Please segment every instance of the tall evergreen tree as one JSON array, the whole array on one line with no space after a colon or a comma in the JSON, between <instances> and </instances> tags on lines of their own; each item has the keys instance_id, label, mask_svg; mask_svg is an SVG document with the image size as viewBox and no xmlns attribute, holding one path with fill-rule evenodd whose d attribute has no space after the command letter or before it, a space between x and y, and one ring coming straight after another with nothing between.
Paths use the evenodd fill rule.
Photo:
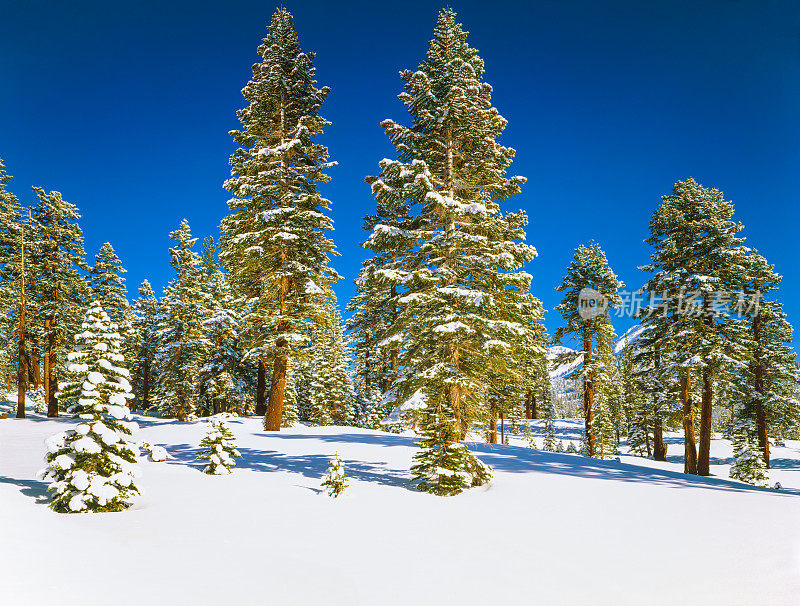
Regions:
<instances>
[{"instance_id":1,"label":"tall evergreen tree","mask_svg":"<svg viewBox=\"0 0 800 606\"><path fill-rule=\"evenodd\" d=\"M44 349L44 375L45 397L48 408L48 416L58 416L59 404L55 396L59 378L60 361L71 347L89 300L89 289L79 270L85 271L89 269L84 259L85 254L83 235L78 222L80 218L76 206L64 200L59 192L53 191L48 194L40 188L32 188L38 200L32 211L32 246L30 272L33 278L35 303L33 311L32 324L42 329L40 333Z\"/></svg>"},{"instance_id":2,"label":"tall evergreen tree","mask_svg":"<svg viewBox=\"0 0 800 606\"><path fill-rule=\"evenodd\" d=\"M23 275L24 249L25 235L21 208L17 198L7 187L12 178L6 171L2 159L0 159L0 276L0 308L4 312L2 325L6 356L3 365L6 371L7 386L10 391L10 377L16 367L16 380L18 387L17 418L25 418L25 393L27 385L27 361L26 335L27 330L25 313L27 296L26 287L30 289L30 279L26 285ZM27 242L32 240L28 233Z\"/></svg>"},{"instance_id":3,"label":"tall evergreen tree","mask_svg":"<svg viewBox=\"0 0 800 606\"><path fill-rule=\"evenodd\" d=\"M176 417L183 422L194 412L198 396L198 386L197 379L202 361L202 354L206 345L202 322L207 312L208 298L201 285L200 257L193 249L197 239L192 236L188 222L184 218L179 228L171 233L169 237L177 243L170 249L171 263L177 275L167 287L161 300L157 326L158 352L156 357L157 369L155 401L163 415Z\"/></svg>"},{"instance_id":4,"label":"tall evergreen tree","mask_svg":"<svg viewBox=\"0 0 800 606\"><path fill-rule=\"evenodd\" d=\"M610 392L613 382L609 375L612 369L610 357L615 337L607 310L622 302L617 291L624 286L609 266L605 253L597 243L591 242L587 245L579 245L561 285L555 289L567 293L557 308L567 325L558 328L555 334L555 342L560 343L567 335L576 339L580 347L559 357L557 363L571 362L580 356L582 361L581 375L583 390L586 445L588 456L596 456L597 434L593 425L596 410L606 405L610 400ZM591 289L605 299L607 309L596 315L585 314L582 304L588 303ZM604 412L602 429L604 440L607 436L608 413ZM607 455L608 445L604 442L603 456ZM599 393L599 400L596 405L595 400Z\"/></svg>"},{"instance_id":5,"label":"tall evergreen tree","mask_svg":"<svg viewBox=\"0 0 800 606\"><path fill-rule=\"evenodd\" d=\"M531 276L519 269L535 257L535 249L522 242L527 219L523 212L502 214L498 203L518 192L525 178L504 176L515 151L496 142L507 122L491 104L491 86L483 80L484 65L450 8L440 12L426 59L416 71L403 71L404 91L400 96L411 117L410 127L386 119L382 125L397 151L397 161L381 162L381 175L368 179L381 203L396 205L405 200L412 218L397 225L376 224L371 239L401 237L405 242L395 259L381 259L380 270L387 286L398 285L397 316L382 336L384 345L399 341L399 372L390 394L392 402L421 408L419 429L423 437L413 470L421 488L439 494L453 494L489 479L482 466L458 441L487 414L487 395L493 373L501 372L507 358L529 331L520 305L527 299L533 304L529 289ZM403 216L400 209L391 216Z\"/></svg>"},{"instance_id":6,"label":"tall evergreen tree","mask_svg":"<svg viewBox=\"0 0 800 606\"><path fill-rule=\"evenodd\" d=\"M108 314L111 320L123 329L127 321L127 315L129 304L126 295L125 279L121 275L127 272L110 243L105 242L95 257L95 262L90 272L90 284L94 296Z\"/></svg>"},{"instance_id":7,"label":"tall evergreen tree","mask_svg":"<svg viewBox=\"0 0 800 606\"><path fill-rule=\"evenodd\" d=\"M139 492L134 481L140 472L135 464L137 448L128 439L136 425L124 422L131 417L126 402L132 397L128 371L121 350L122 336L96 300L86 312L74 351L69 354L68 380L59 385L58 398L80 423L76 427L56 435L48 441L48 474L53 480L47 490L53 493L51 507L56 511L66 513L88 511L118 511L128 508L130 498Z\"/></svg>"},{"instance_id":8,"label":"tall evergreen tree","mask_svg":"<svg viewBox=\"0 0 800 606\"><path fill-rule=\"evenodd\" d=\"M743 226L733 221L733 204L718 190L705 188L691 178L674 184L672 195L662 197L662 202L651 218L649 238L645 241L654 247L650 264L644 267L653 274L645 289L661 298L662 317L670 317L670 322L661 321L659 340L661 354L671 375L680 378L685 432L685 473L709 474L710 448L715 376L745 361L748 355L742 339L741 323L731 321L730 310L720 304L721 293L742 292L747 276L747 251L738 235ZM699 448L695 450L691 390L693 370L702 380Z\"/></svg>"},{"instance_id":9,"label":"tall evergreen tree","mask_svg":"<svg viewBox=\"0 0 800 606\"><path fill-rule=\"evenodd\" d=\"M139 289L139 296L132 306L132 314L131 327L125 342L125 349L130 365L134 397L131 401L131 409L149 410L151 403L151 396L155 382L154 377L155 359L158 346L158 301L148 280L144 280Z\"/></svg>"},{"instance_id":10,"label":"tall evergreen tree","mask_svg":"<svg viewBox=\"0 0 800 606\"><path fill-rule=\"evenodd\" d=\"M325 316L312 333L311 360L313 371L310 389L310 397L314 412L314 421L321 425L350 425L355 421L356 402L350 372L350 360L344 337L341 316L335 304L335 298L331 293L331 301L326 304L327 312Z\"/></svg>"},{"instance_id":11,"label":"tall evergreen tree","mask_svg":"<svg viewBox=\"0 0 800 606\"><path fill-rule=\"evenodd\" d=\"M243 128L231 133L239 147L230 159L232 177L224 184L234 197L229 202L231 214L223 220L220 259L230 273L233 291L240 300L252 302L243 318L248 357L259 362L262 379L266 359L273 358L273 370L268 405L263 409L263 395L259 388L257 412L266 413L265 428L278 431L281 427L288 357L295 355L307 336L307 325L322 317L327 286L340 277L329 265L329 256L335 252L333 242L324 235L332 227L332 221L325 213L330 203L317 192L318 185L330 179L323 171L331 165L327 148L314 140L328 123L318 112L329 91L328 87L316 88L314 54L302 52L291 14L281 6L273 15L267 36L257 50L261 61L253 66L253 77L242 91L248 105L237 113Z\"/></svg>"}]
</instances>

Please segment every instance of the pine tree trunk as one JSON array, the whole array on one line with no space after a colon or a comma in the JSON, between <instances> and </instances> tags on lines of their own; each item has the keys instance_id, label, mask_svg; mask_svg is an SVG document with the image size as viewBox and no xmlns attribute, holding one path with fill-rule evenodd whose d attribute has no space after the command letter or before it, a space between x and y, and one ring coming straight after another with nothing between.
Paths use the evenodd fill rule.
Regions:
<instances>
[{"instance_id":1,"label":"pine tree trunk","mask_svg":"<svg viewBox=\"0 0 800 606\"><path fill-rule=\"evenodd\" d=\"M142 398L142 409L146 411L150 407L149 403L150 393L150 359L145 358L144 362L143 375Z\"/></svg>"},{"instance_id":2,"label":"pine tree trunk","mask_svg":"<svg viewBox=\"0 0 800 606\"><path fill-rule=\"evenodd\" d=\"M704 371L703 376L703 387L701 416L700 439L697 466L697 471L698 475L706 476L710 475L710 451L712 424L713 390L713 385L712 374L708 371Z\"/></svg>"},{"instance_id":3,"label":"pine tree trunk","mask_svg":"<svg viewBox=\"0 0 800 606\"><path fill-rule=\"evenodd\" d=\"M689 474L697 474L697 455L695 443L694 423L693 416L691 394L691 370L686 367L681 386L681 396L683 408L684 443L685 447L684 466L684 473Z\"/></svg>"},{"instance_id":4,"label":"pine tree trunk","mask_svg":"<svg viewBox=\"0 0 800 606\"><path fill-rule=\"evenodd\" d=\"M525 417L527 421L533 419L532 410L532 392L529 388L526 393L525 408Z\"/></svg>"},{"instance_id":5,"label":"pine tree trunk","mask_svg":"<svg viewBox=\"0 0 800 606\"><path fill-rule=\"evenodd\" d=\"M490 411L489 428L488 437L489 443L497 444L497 421L496 410L493 404Z\"/></svg>"},{"instance_id":6,"label":"pine tree trunk","mask_svg":"<svg viewBox=\"0 0 800 606\"><path fill-rule=\"evenodd\" d=\"M287 358L285 354L278 353L275 358L267 408L264 424L265 431L280 431L282 422L282 411L284 399L287 367ZM278 350L284 350L288 345L288 340L281 338L277 343Z\"/></svg>"},{"instance_id":7,"label":"pine tree trunk","mask_svg":"<svg viewBox=\"0 0 800 606\"><path fill-rule=\"evenodd\" d=\"M666 446L663 439L663 421L659 413L656 413L654 420L653 456L654 460L659 461L666 461Z\"/></svg>"},{"instance_id":8,"label":"pine tree trunk","mask_svg":"<svg viewBox=\"0 0 800 606\"><path fill-rule=\"evenodd\" d=\"M663 440L663 420L661 416L660 404L663 394L655 394L654 411L654 428L653 451L653 458L657 461L666 461L666 446ZM654 364L654 368L657 375L660 367L660 348L656 345L655 349Z\"/></svg>"},{"instance_id":9,"label":"pine tree trunk","mask_svg":"<svg viewBox=\"0 0 800 606\"><path fill-rule=\"evenodd\" d=\"M41 384L41 373L40 356L35 340L32 345L30 358L31 370L31 376L33 387L33 389L38 389Z\"/></svg>"},{"instance_id":10,"label":"pine tree trunk","mask_svg":"<svg viewBox=\"0 0 800 606\"><path fill-rule=\"evenodd\" d=\"M753 321L753 330L756 346L754 354L754 386L757 396L753 402L756 414L756 428L758 437L759 445L766 468L770 469L770 458L769 439L766 420L765 393L763 376L764 370L764 365L762 357L761 338L761 323L760 314L755 314ZM731 420L733 420L733 409L731 412Z\"/></svg>"},{"instance_id":11,"label":"pine tree trunk","mask_svg":"<svg viewBox=\"0 0 800 606\"><path fill-rule=\"evenodd\" d=\"M18 347L18 382L17 409L16 418L25 418L25 403L28 378L27 370L25 338L27 330L25 316L25 273L24 250L24 232L23 230L22 248L22 258L20 280L20 297Z\"/></svg>"},{"instance_id":12,"label":"pine tree trunk","mask_svg":"<svg viewBox=\"0 0 800 606\"><path fill-rule=\"evenodd\" d=\"M459 440L463 440L466 432L466 428L462 421L460 390L460 385L450 383L447 388L447 392L448 402L454 417L455 423L454 429L455 433L459 438ZM454 345L448 345L449 356L449 360L457 369L459 364L459 354L458 347Z\"/></svg>"},{"instance_id":13,"label":"pine tree trunk","mask_svg":"<svg viewBox=\"0 0 800 606\"><path fill-rule=\"evenodd\" d=\"M265 375L266 371L263 359L259 359L258 368L257 387L255 409L255 415L262 416L266 414L267 409L265 401L265 390L266 392Z\"/></svg>"},{"instance_id":14,"label":"pine tree trunk","mask_svg":"<svg viewBox=\"0 0 800 606\"><path fill-rule=\"evenodd\" d=\"M17 409L16 418L25 418L26 414L25 405L26 393L28 381L28 367L26 359L24 337L19 340L18 367L18 386Z\"/></svg>"},{"instance_id":15,"label":"pine tree trunk","mask_svg":"<svg viewBox=\"0 0 800 606\"><path fill-rule=\"evenodd\" d=\"M593 431L593 400L594 396L593 389L594 380L593 371L590 371L589 378L584 380L584 404L585 426L585 432L588 452L588 456L595 457L595 437ZM584 368L591 364L593 343L591 335L587 333L584 336Z\"/></svg>"},{"instance_id":16,"label":"pine tree trunk","mask_svg":"<svg viewBox=\"0 0 800 606\"><path fill-rule=\"evenodd\" d=\"M57 364L56 341L55 331L53 329L53 322L51 318L51 330L48 336L48 343L47 345L49 362L47 371L49 375L47 380L50 393L48 400L47 411L47 417L59 417L59 408L58 401L56 396L58 385L54 372Z\"/></svg>"},{"instance_id":17,"label":"pine tree trunk","mask_svg":"<svg viewBox=\"0 0 800 606\"><path fill-rule=\"evenodd\" d=\"M537 402L535 394L531 393L531 418L534 419L538 419Z\"/></svg>"},{"instance_id":18,"label":"pine tree trunk","mask_svg":"<svg viewBox=\"0 0 800 606\"><path fill-rule=\"evenodd\" d=\"M45 404L49 409L50 395L50 362L49 347L45 346L45 349L43 357L43 375L44 397ZM44 323L45 330L45 334L49 334L49 319L46 319Z\"/></svg>"}]
</instances>

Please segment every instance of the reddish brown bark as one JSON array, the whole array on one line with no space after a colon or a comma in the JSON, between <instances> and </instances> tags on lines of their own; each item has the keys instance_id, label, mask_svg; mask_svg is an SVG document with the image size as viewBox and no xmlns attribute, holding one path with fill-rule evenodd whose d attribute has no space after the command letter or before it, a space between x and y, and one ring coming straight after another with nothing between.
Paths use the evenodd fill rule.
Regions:
<instances>
[{"instance_id":1,"label":"reddish brown bark","mask_svg":"<svg viewBox=\"0 0 800 606\"><path fill-rule=\"evenodd\" d=\"M489 443L497 444L497 420L496 411L494 405L491 408L489 423L488 439Z\"/></svg>"},{"instance_id":2,"label":"reddish brown bark","mask_svg":"<svg viewBox=\"0 0 800 606\"><path fill-rule=\"evenodd\" d=\"M684 376L681 382L681 398L683 406L683 420L685 452L684 461L684 473L689 474L697 474L697 453L695 443L694 421L693 417L691 396L690 392L691 388L691 370L686 367Z\"/></svg>"},{"instance_id":3,"label":"reddish brown bark","mask_svg":"<svg viewBox=\"0 0 800 606\"><path fill-rule=\"evenodd\" d=\"M500 420L501 440L501 444L505 444L504 423L505 415L501 411L500 416Z\"/></svg>"},{"instance_id":4,"label":"reddish brown bark","mask_svg":"<svg viewBox=\"0 0 800 606\"><path fill-rule=\"evenodd\" d=\"M31 351L30 361L31 371L31 381L34 389L38 389L42 382L41 375L41 370L40 357L38 347L34 341Z\"/></svg>"},{"instance_id":5,"label":"reddish brown bark","mask_svg":"<svg viewBox=\"0 0 800 606\"><path fill-rule=\"evenodd\" d=\"M704 371L703 376L703 389L701 411L701 417L700 438L697 463L697 475L710 476L710 451L712 424L713 390L712 374L708 371Z\"/></svg>"},{"instance_id":6,"label":"reddish brown bark","mask_svg":"<svg viewBox=\"0 0 800 606\"><path fill-rule=\"evenodd\" d=\"M258 365L257 389L256 393L255 414L261 416L266 414L267 408L265 401L265 393L266 389L265 376L266 371L263 359L260 359Z\"/></svg>"},{"instance_id":7,"label":"reddish brown bark","mask_svg":"<svg viewBox=\"0 0 800 606\"><path fill-rule=\"evenodd\" d=\"M58 382L54 370L57 366L58 361L56 351L56 338L55 331L52 329L48 335L48 342L47 346L48 354L48 366L47 370L48 376L47 380L49 392L47 411L47 417L58 417L59 413L59 407L56 395L58 388ZM51 329L53 326L53 322L51 319Z\"/></svg>"},{"instance_id":8,"label":"reddish brown bark","mask_svg":"<svg viewBox=\"0 0 800 606\"><path fill-rule=\"evenodd\" d=\"M592 371L584 381L584 401L585 431L588 453L590 457L595 456L595 438L593 428L593 390L594 378ZM591 363L593 351L593 342L591 334L584 334L584 369Z\"/></svg>"},{"instance_id":9,"label":"reddish brown bark","mask_svg":"<svg viewBox=\"0 0 800 606\"><path fill-rule=\"evenodd\" d=\"M20 299L18 338L18 371L17 418L25 418L25 399L28 380L28 365L26 359L27 355L25 341L27 326L26 328L25 309L25 267L24 244L24 231L23 229L21 246Z\"/></svg>"},{"instance_id":10,"label":"reddish brown bark","mask_svg":"<svg viewBox=\"0 0 800 606\"><path fill-rule=\"evenodd\" d=\"M754 401L756 416L756 427L759 444L766 468L770 469L770 458L769 439L766 418L764 379L764 365L762 356L761 341L761 322L760 315L756 314L753 319L753 332L756 345L754 356L754 386L757 396ZM733 420L733 413L731 413L731 420Z\"/></svg>"},{"instance_id":11,"label":"reddish brown bark","mask_svg":"<svg viewBox=\"0 0 800 606\"><path fill-rule=\"evenodd\" d=\"M654 408L654 428L653 451L653 459L659 461L666 461L666 448L663 439L663 420L659 408L659 400L656 400ZM657 345L655 348L654 367L657 373L660 366L660 349ZM663 397L660 393L657 398Z\"/></svg>"},{"instance_id":12,"label":"reddish brown bark","mask_svg":"<svg viewBox=\"0 0 800 606\"><path fill-rule=\"evenodd\" d=\"M532 408L532 392L529 388L526 393L525 406L525 419L529 420L533 419Z\"/></svg>"},{"instance_id":13,"label":"reddish brown bark","mask_svg":"<svg viewBox=\"0 0 800 606\"><path fill-rule=\"evenodd\" d=\"M268 431L280 431L282 422L282 412L285 390L287 363L287 358L285 354L278 353L274 361L272 378L264 424L264 429ZM284 350L288 345L288 341L282 337L277 343L279 351Z\"/></svg>"}]
</instances>

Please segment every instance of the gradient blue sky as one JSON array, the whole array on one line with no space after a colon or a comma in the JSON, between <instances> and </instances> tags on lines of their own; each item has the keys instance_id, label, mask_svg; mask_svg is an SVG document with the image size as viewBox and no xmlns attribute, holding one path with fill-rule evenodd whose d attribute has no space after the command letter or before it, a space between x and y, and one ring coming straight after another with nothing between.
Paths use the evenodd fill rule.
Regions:
<instances>
[{"instance_id":1,"label":"gradient blue sky","mask_svg":"<svg viewBox=\"0 0 800 606\"><path fill-rule=\"evenodd\" d=\"M692 176L706 186L717 186L733 201L749 244L763 252L784 276L783 295L790 320L800 323L800 271L795 244L800 223L800 3L790 0L464 2L451 2L484 59L496 106L510 122L502 141L518 150L513 172L529 177L522 194L508 202L508 209L524 208L530 216L528 238L540 255L530 266L534 292L550 310L560 300L556 288L577 244L595 238L606 249L611 265L629 287L640 287L649 252L645 244L649 216L674 181ZM25 202L31 202L30 185L58 190L79 206L90 259L104 241L111 241L125 264L131 295L147 277L158 291L169 281L168 234L186 216L197 236L215 235L229 195L222 189L233 144L227 132L238 125L234 112L244 104L240 94L275 5L268 2L5 1L0 19L0 154L15 179L11 187ZM322 112L332 123L321 139L338 163L322 193L332 200L339 256L333 263L345 278L336 288L341 305L348 299L363 256L361 218L374 207L364 176L376 173L378 160L394 153L378 124L384 118L407 119L396 95L402 90L397 71L415 67L425 54L440 3L430 2L288 2L305 50L317 51L318 82L334 89ZM561 319L551 311L546 324L552 332Z\"/></svg>"}]
</instances>

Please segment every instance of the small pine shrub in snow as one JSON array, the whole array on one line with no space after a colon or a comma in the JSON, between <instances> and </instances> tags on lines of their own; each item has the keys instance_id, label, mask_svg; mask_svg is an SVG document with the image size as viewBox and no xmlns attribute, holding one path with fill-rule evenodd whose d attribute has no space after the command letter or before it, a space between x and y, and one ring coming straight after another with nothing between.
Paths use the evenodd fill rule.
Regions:
<instances>
[{"instance_id":1,"label":"small pine shrub in snow","mask_svg":"<svg viewBox=\"0 0 800 606\"><path fill-rule=\"evenodd\" d=\"M338 497L348 486L348 482L345 471L345 467L337 452L330 460L326 477L321 486L326 489L328 495L334 498Z\"/></svg>"},{"instance_id":2,"label":"small pine shrub in snow","mask_svg":"<svg viewBox=\"0 0 800 606\"><path fill-rule=\"evenodd\" d=\"M545 419L544 428L544 437L543 450L550 451L555 451L556 447L555 429L553 419L553 418L549 416Z\"/></svg>"},{"instance_id":3,"label":"small pine shrub in snow","mask_svg":"<svg viewBox=\"0 0 800 606\"><path fill-rule=\"evenodd\" d=\"M47 405L45 402L45 396L43 387L39 387L29 392L29 397L33 408L36 413L43 414L47 414Z\"/></svg>"},{"instance_id":4,"label":"small pine shrub in snow","mask_svg":"<svg viewBox=\"0 0 800 606\"><path fill-rule=\"evenodd\" d=\"M555 452L561 453L565 452L565 450L563 440L558 440L555 450Z\"/></svg>"},{"instance_id":5,"label":"small pine shrub in snow","mask_svg":"<svg viewBox=\"0 0 800 606\"><path fill-rule=\"evenodd\" d=\"M734 461L730 469L730 477L753 485L764 486L768 485L768 473L757 444L755 425L751 419L740 419L734 422L733 433L733 453Z\"/></svg>"},{"instance_id":6,"label":"small pine shrub in snow","mask_svg":"<svg viewBox=\"0 0 800 606\"><path fill-rule=\"evenodd\" d=\"M148 454L150 461L155 462L163 462L167 460L169 456L165 448L161 446L157 445L151 445L147 442L140 442L140 448L144 449Z\"/></svg>"},{"instance_id":7,"label":"small pine shrub in snow","mask_svg":"<svg viewBox=\"0 0 800 606\"><path fill-rule=\"evenodd\" d=\"M526 443L528 447L535 448L533 445L533 437L530 425L526 420L523 426L523 438Z\"/></svg>"},{"instance_id":8,"label":"small pine shrub in snow","mask_svg":"<svg viewBox=\"0 0 800 606\"><path fill-rule=\"evenodd\" d=\"M439 496L454 496L468 488L483 485L490 481L492 477L491 469L474 456L464 444L460 442L454 432L452 421L446 421L434 413L426 413L421 424L420 434L422 439L415 444L421 449L413 458L414 463L411 468L412 475L419 480L418 488L423 491L430 492Z\"/></svg>"},{"instance_id":9,"label":"small pine shrub in snow","mask_svg":"<svg viewBox=\"0 0 800 606\"><path fill-rule=\"evenodd\" d=\"M129 372L120 366L125 360L120 353L121 337L99 304L95 301L86 313L82 326L83 331L75 337L77 347L69 354L67 368L70 380L59 385L58 399L81 423L74 429L56 434L46 441L48 466L43 476L53 479L47 490L52 493L51 508L62 513L90 511L99 512L125 510L130 504L128 499L139 492L133 481L140 473L136 462L137 447L126 439L137 425L125 422L131 416L126 401L133 397L128 379Z\"/></svg>"},{"instance_id":10,"label":"small pine shrub in snow","mask_svg":"<svg viewBox=\"0 0 800 606\"><path fill-rule=\"evenodd\" d=\"M567 453L574 454L578 453L578 450L575 446L574 442L570 441L569 442L565 451Z\"/></svg>"},{"instance_id":11,"label":"small pine shrub in snow","mask_svg":"<svg viewBox=\"0 0 800 606\"><path fill-rule=\"evenodd\" d=\"M216 420L210 422L207 434L200 443L202 449L197 459L210 461L204 469L205 473L211 475L220 475L232 473L232 469L235 465L235 458L241 458L240 453L236 449L235 438L232 431L223 420Z\"/></svg>"}]
</instances>

